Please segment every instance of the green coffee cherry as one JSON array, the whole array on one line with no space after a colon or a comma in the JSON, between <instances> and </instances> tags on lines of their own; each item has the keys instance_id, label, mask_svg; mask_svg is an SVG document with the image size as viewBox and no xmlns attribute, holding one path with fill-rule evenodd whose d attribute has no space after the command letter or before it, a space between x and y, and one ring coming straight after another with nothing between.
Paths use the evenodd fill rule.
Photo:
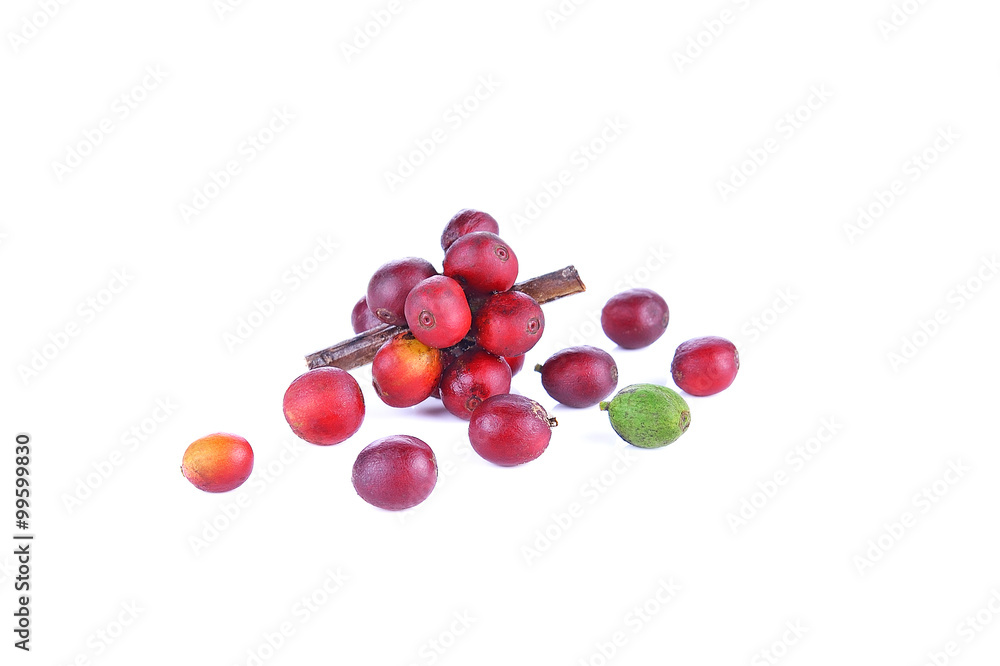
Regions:
<instances>
[{"instance_id":1,"label":"green coffee cherry","mask_svg":"<svg viewBox=\"0 0 1000 666\"><path fill-rule=\"evenodd\" d=\"M619 436L632 445L643 448L657 448L665 446L677 440L688 429L691 420L689 406L679 394L668 388L650 384L638 384L629 386L618 392L610 402L600 402L600 409L609 413L611 425Z\"/></svg>"}]
</instances>

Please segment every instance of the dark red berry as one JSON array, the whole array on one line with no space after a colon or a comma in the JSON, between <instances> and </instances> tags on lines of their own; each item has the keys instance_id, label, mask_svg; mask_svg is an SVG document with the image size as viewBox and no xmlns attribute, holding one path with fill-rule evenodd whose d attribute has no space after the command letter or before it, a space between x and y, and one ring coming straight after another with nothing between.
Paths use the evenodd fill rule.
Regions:
<instances>
[{"instance_id":1,"label":"dark red berry","mask_svg":"<svg viewBox=\"0 0 1000 666\"><path fill-rule=\"evenodd\" d=\"M552 428L557 424L555 419L550 419L542 405L521 395L506 394L493 396L484 401L472 415L469 430L470 442L478 454L487 460L501 466L514 466L534 460L544 452L550 441Z\"/></svg>"},{"instance_id":2,"label":"dark red berry","mask_svg":"<svg viewBox=\"0 0 1000 666\"><path fill-rule=\"evenodd\" d=\"M352 311L351 318L352 328L355 334L359 334L383 324L368 307L367 299L364 295L356 304Z\"/></svg>"},{"instance_id":3,"label":"dark red berry","mask_svg":"<svg viewBox=\"0 0 1000 666\"><path fill-rule=\"evenodd\" d=\"M480 293L488 293L509 290L516 282L518 270L518 261L512 249L498 235L487 232L474 232L461 237L453 243L445 255L443 273L461 283L467 290Z\"/></svg>"},{"instance_id":4,"label":"dark red berry","mask_svg":"<svg viewBox=\"0 0 1000 666\"><path fill-rule=\"evenodd\" d=\"M562 350L553 355L542 365L536 365L535 370L540 372L543 387L552 398L569 407L581 408L594 406L608 396L617 387L618 371L615 361L606 351L590 346L579 346Z\"/></svg>"},{"instance_id":5,"label":"dark red berry","mask_svg":"<svg viewBox=\"0 0 1000 666\"><path fill-rule=\"evenodd\" d=\"M439 384L444 369L442 351L426 345L416 339L410 331L403 331L384 343L376 354L372 363L373 386L382 401L393 407L407 407L415 405L430 397Z\"/></svg>"},{"instance_id":6,"label":"dark red berry","mask_svg":"<svg viewBox=\"0 0 1000 666\"><path fill-rule=\"evenodd\" d=\"M491 216L485 212L469 209L465 209L456 214L446 225L441 238L442 250L447 251L452 244L460 237L473 232L484 231L496 234L500 231L497 221Z\"/></svg>"},{"instance_id":7,"label":"dark red berry","mask_svg":"<svg viewBox=\"0 0 1000 666\"><path fill-rule=\"evenodd\" d=\"M613 341L625 349L635 349L645 347L656 341L666 329L669 321L669 309L664 299L654 291L644 288L635 288L620 293L612 297L603 308L601 318L602 327L606 335Z\"/></svg>"},{"instance_id":8,"label":"dark red berry","mask_svg":"<svg viewBox=\"0 0 1000 666\"><path fill-rule=\"evenodd\" d=\"M523 354L511 357L504 357L511 369L512 376L514 376L520 372L524 365L525 361L525 357Z\"/></svg>"},{"instance_id":9,"label":"dark red berry","mask_svg":"<svg viewBox=\"0 0 1000 666\"><path fill-rule=\"evenodd\" d=\"M436 459L432 450L426 443L415 437L404 435L395 435L376 440L362 450L353 465L352 481L358 495L367 502L379 508L395 511L407 509L417 505L429 496L436 484L438 472Z\"/></svg>"},{"instance_id":10,"label":"dark red berry","mask_svg":"<svg viewBox=\"0 0 1000 666\"><path fill-rule=\"evenodd\" d=\"M478 344L487 351L504 357L522 355L531 349L541 337L544 327L544 316L540 307L536 301L524 293L512 291L495 294L488 298L474 316L473 330Z\"/></svg>"},{"instance_id":11,"label":"dark red berry","mask_svg":"<svg viewBox=\"0 0 1000 666\"><path fill-rule=\"evenodd\" d=\"M465 420L469 420L476 408L485 400L493 395L504 394L510 392L511 376L511 369L503 358L480 349L474 349L465 353L446 368L441 381L441 395L444 406L451 413Z\"/></svg>"},{"instance_id":12,"label":"dark red berry","mask_svg":"<svg viewBox=\"0 0 1000 666\"><path fill-rule=\"evenodd\" d=\"M360 428L365 414L364 399L357 381L348 372L338 368L324 367L311 370L295 379L284 393L283 409L286 420L296 435L304 440L317 445L332 445L346 440Z\"/></svg>"},{"instance_id":13,"label":"dark red berry","mask_svg":"<svg viewBox=\"0 0 1000 666\"><path fill-rule=\"evenodd\" d=\"M412 289L406 299L405 306L406 323L415 337L426 345L440 349L454 345L464 338L471 326L472 316L464 291L456 281L446 276L438 275L423 280Z\"/></svg>"},{"instance_id":14,"label":"dark red berry","mask_svg":"<svg viewBox=\"0 0 1000 666\"><path fill-rule=\"evenodd\" d=\"M381 322L396 325L405 325L405 300L411 289L423 280L438 273L429 262L423 259L411 257L389 262L380 267L369 281L366 297L370 309Z\"/></svg>"},{"instance_id":15,"label":"dark red berry","mask_svg":"<svg viewBox=\"0 0 1000 666\"><path fill-rule=\"evenodd\" d=\"M722 391L732 384L739 368L739 354L734 344L728 340L720 337L709 336L686 341L677 347L671 366L671 372L676 385L692 396L708 396Z\"/></svg>"}]
</instances>

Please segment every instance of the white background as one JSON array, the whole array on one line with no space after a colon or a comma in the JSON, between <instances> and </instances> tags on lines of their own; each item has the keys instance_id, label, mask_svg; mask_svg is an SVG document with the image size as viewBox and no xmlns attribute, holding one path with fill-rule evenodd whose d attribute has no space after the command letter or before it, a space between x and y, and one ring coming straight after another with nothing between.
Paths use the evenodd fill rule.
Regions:
<instances>
[{"instance_id":1,"label":"white background","mask_svg":"<svg viewBox=\"0 0 1000 666\"><path fill-rule=\"evenodd\" d=\"M996 419L997 253L998 57L996 2L909 2L890 32L890 1L586 2L556 22L556 2L406 1L358 54L343 50L388 3L248 2L224 12L210 1L156 4L103 0L61 4L50 19L30 0L3 4L0 274L3 325L2 534L13 533L13 439L22 430L33 436L33 651L12 648L13 548L3 547L4 663L324 664L767 663L765 649L782 664L922 663L954 642L947 663L994 664L1000 649L1000 593ZM588 293L546 306L547 331L513 388L540 401L561 421L544 456L518 469L494 468L468 449L464 426L433 403L399 411L382 406L359 369L369 412L358 435L330 449L297 443L281 416L281 394L303 368L303 355L350 336L349 312L377 265L412 254L440 263L439 233L452 214L468 206L491 212L519 257L523 279L575 263ZM690 401L694 424L665 450L639 451L620 442L600 411L556 407L529 368L567 344L592 343L613 353L626 383L665 382L676 344L698 335L726 335L742 349L741 375L724 394ZM349 474L357 451L376 438L398 433L417 435L433 446L443 470L438 487L424 504L402 516L374 509L355 496ZM195 439L218 430L242 434L254 445L257 473L242 489L225 495L199 493L178 472L183 450ZM618 350L592 323L607 298L632 283L656 289L672 307L667 334L645 351ZM181 213L231 159L241 168L196 216ZM438 130L443 141L395 188L385 178ZM267 126L277 108L295 116L251 161L246 141ZM857 227L858 207L877 209L897 179L897 194L878 219ZM249 319L258 324L237 345L227 338ZM724 197L735 167L753 175ZM562 170L568 183L554 198L543 195ZM75 150L89 153L66 174L59 166ZM808 462L794 450L812 445Z\"/></svg>"}]
</instances>

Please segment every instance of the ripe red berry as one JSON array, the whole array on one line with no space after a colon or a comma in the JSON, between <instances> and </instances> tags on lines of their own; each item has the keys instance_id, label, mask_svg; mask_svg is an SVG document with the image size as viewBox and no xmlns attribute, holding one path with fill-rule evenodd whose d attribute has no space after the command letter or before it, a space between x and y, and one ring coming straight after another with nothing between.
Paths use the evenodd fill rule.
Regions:
<instances>
[{"instance_id":1,"label":"ripe red berry","mask_svg":"<svg viewBox=\"0 0 1000 666\"><path fill-rule=\"evenodd\" d=\"M452 244L460 237L473 232L484 231L496 234L500 231L497 221L491 216L485 212L469 209L465 209L456 214L446 225L441 238L442 250L447 251Z\"/></svg>"},{"instance_id":2,"label":"ripe red berry","mask_svg":"<svg viewBox=\"0 0 1000 666\"><path fill-rule=\"evenodd\" d=\"M456 281L443 275L438 275L426 279L417 284L410 292L405 301L405 313L407 325L416 338L428 346L442 349L456 344L465 337L471 326L472 316L464 291Z\"/></svg>"},{"instance_id":3,"label":"ripe red berry","mask_svg":"<svg viewBox=\"0 0 1000 666\"><path fill-rule=\"evenodd\" d=\"M324 367L311 370L296 378L284 393L283 406L284 416L295 434L304 440L317 445L332 445L346 440L360 428L365 416L364 399L357 381L348 372L338 368Z\"/></svg>"},{"instance_id":4,"label":"ripe red berry","mask_svg":"<svg viewBox=\"0 0 1000 666\"><path fill-rule=\"evenodd\" d=\"M734 344L728 340L720 337L710 336L688 340L677 347L671 366L671 372L676 385L692 396L708 396L722 391L732 384L739 368L739 354Z\"/></svg>"},{"instance_id":5,"label":"ripe red berry","mask_svg":"<svg viewBox=\"0 0 1000 666\"><path fill-rule=\"evenodd\" d=\"M381 266L374 274L369 282L366 296L369 308L381 322L396 325L405 325L405 300L411 289L422 280L437 274L433 266L424 259L411 257L389 262Z\"/></svg>"},{"instance_id":6,"label":"ripe red berry","mask_svg":"<svg viewBox=\"0 0 1000 666\"><path fill-rule=\"evenodd\" d=\"M541 373L542 386L552 398L569 407L581 408L594 406L608 396L617 387L618 371L615 361L606 351L590 346L579 346L562 350L554 354L542 365L536 365L535 370Z\"/></svg>"},{"instance_id":7,"label":"ripe red berry","mask_svg":"<svg viewBox=\"0 0 1000 666\"><path fill-rule=\"evenodd\" d=\"M356 304L352 311L351 318L352 328L355 334L359 334L383 324L368 307L367 299L364 295Z\"/></svg>"},{"instance_id":8,"label":"ripe red berry","mask_svg":"<svg viewBox=\"0 0 1000 666\"><path fill-rule=\"evenodd\" d=\"M431 493L436 483L438 472L436 459L432 450L426 443L415 437L404 435L395 435L376 440L362 450L353 465L352 481L358 495L368 503L383 509L395 511L411 508L425 500Z\"/></svg>"},{"instance_id":9,"label":"ripe red berry","mask_svg":"<svg viewBox=\"0 0 1000 666\"><path fill-rule=\"evenodd\" d=\"M478 344L489 352L505 357L522 355L531 349L541 337L544 327L544 316L540 307L536 301L524 293L511 291L491 295L474 316L473 330Z\"/></svg>"},{"instance_id":10,"label":"ripe red berry","mask_svg":"<svg viewBox=\"0 0 1000 666\"><path fill-rule=\"evenodd\" d=\"M407 407L415 405L430 397L438 386L444 369L443 355L440 350L430 347L417 340L410 331L403 331L384 343L375 356L372 365L373 386L381 400L391 407Z\"/></svg>"},{"instance_id":11,"label":"ripe red berry","mask_svg":"<svg viewBox=\"0 0 1000 666\"><path fill-rule=\"evenodd\" d=\"M247 440L239 436L226 433L216 433L199 439L190 444L183 455L181 470L184 476L196 487L207 492L218 493L230 491L242 485L252 472L254 459L253 451Z\"/></svg>"},{"instance_id":12,"label":"ripe red berry","mask_svg":"<svg viewBox=\"0 0 1000 666\"><path fill-rule=\"evenodd\" d=\"M444 274L455 279L471 292L486 294L510 289L516 281L518 272L518 261L512 249L498 235L488 232L474 232L457 239L448 250L444 259Z\"/></svg>"},{"instance_id":13,"label":"ripe red berry","mask_svg":"<svg viewBox=\"0 0 1000 666\"><path fill-rule=\"evenodd\" d=\"M625 349L635 349L645 347L656 341L666 329L669 321L669 310L666 302L659 294L647 288L635 288L620 293L610 298L602 310L601 323L605 334L613 341Z\"/></svg>"},{"instance_id":14,"label":"ripe red berry","mask_svg":"<svg viewBox=\"0 0 1000 666\"><path fill-rule=\"evenodd\" d=\"M470 442L478 454L490 462L503 466L513 466L528 462L540 456L548 446L551 436L551 428L558 424L555 419L550 419L542 405L521 395L506 394L491 397L484 401L472 415L469 430Z\"/></svg>"},{"instance_id":15,"label":"ripe red berry","mask_svg":"<svg viewBox=\"0 0 1000 666\"><path fill-rule=\"evenodd\" d=\"M512 376L514 376L522 370L525 362L525 357L524 354L511 357L504 357L508 364L511 370Z\"/></svg>"},{"instance_id":16,"label":"ripe red berry","mask_svg":"<svg viewBox=\"0 0 1000 666\"><path fill-rule=\"evenodd\" d=\"M511 369L503 358L480 349L474 349L465 353L446 368L441 381L441 395L444 406L451 413L465 420L469 420L475 409L485 400L493 395L504 394L510 392L511 376Z\"/></svg>"}]
</instances>

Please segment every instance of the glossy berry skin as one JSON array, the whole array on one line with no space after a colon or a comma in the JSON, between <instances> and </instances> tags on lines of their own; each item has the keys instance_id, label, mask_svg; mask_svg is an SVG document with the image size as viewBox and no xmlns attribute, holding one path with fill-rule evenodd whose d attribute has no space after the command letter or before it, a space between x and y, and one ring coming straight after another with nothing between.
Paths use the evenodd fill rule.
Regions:
<instances>
[{"instance_id":1,"label":"glossy berry skin","mask_svg":"<svg viewBox=\"0 0 1000 666\"><path fill-rule=\"evenodd\" d=\"M485 400L494 395L509 393L511 382L511 370L505 359L480 349L474 349L465 353L448 366L443 375L441 383L441 395L444 406L452 414L464 420L469 420L477 407Z\"/></svg>"},{"instance_id":2,"label":"glossy berry skin","mask_svg":"<svg viewBox=\"0 0 1000 666\"><path fill-rule=\"evenodd\" d=\"M552 429L557 421L549 418L545 410L539 403L520 395L506 394L493 396L484 401L472 415L469 428L470 442L478 454L492 463L503 466L514 466L534 460L542 454L549 444Z\"/></svg>"},{"instance_id":3,"label":"glossy berry skin","mask_svg":"<svg viewBox=\"0 0 1000 666\"><path fill-rule=\"evenodd\" d=\"M381 322L395 325L405 325L405 300L411 289L423 280L438 273L433 266L424 259L411 257L385 263L377 270L369 281L366 297L369 308Z\"/></svg>"},{"instance_id":4,"label":"glossy berry skin","mask_svg":"<svg viewBox=\"0 0 1000 666\"><path fill-rule=\"evenodd\" d=\"M442 349L456 344L465 337L471 327L472 317L470 308L463 289L455 280L439 274L426 279L417 284L409 293L405 302L406 323L415 337L428 346Z\"/></svg>"},{"instance_id":5,"label":"glossy berry skin","mask_svg":"<svg viewBox=\"0 0 1000 666\"><path fill-rule=\"evenodd\" d=\"M739 354L734 344L728 340L720 337L710 336L688 340L677 347L671 366L671 372L676 385L692 396L706 396L716 394L727 388L733 383L739 368Z\"/></svg>"},{"instance_id":6,"label":"glossy berry skin","mask_svg":"<svg viewBox=\"0 0 1000 666\"><path fill-rule=\"evenodd\" d=\"M189 445L183 456L181 469L184 476L196 487L204 491L214 493L228 492L242 485L250 475L253 469L254 455L251 447L247 440L239 436L226 433L216 433L199 439Z\"/></svg>"},{"instance_id":7,"label":"glossy berry skin","mask_svg":"<svg viewBox=\"0 0 1000 666\"><path fill-rule=\"evenodd\" d=\"M483 349L500 356L515 356L522 355L531 349L540 339L544 329L544 316L538 303L528 295L514 291L509 291L491 295L476 313L473 322L473 330L477 342Z\"/></svg>"},{"instance_id":8,"label":"glossy berry skin","mask_svg":"<svg viewBox=\"0 0 1000 666\"><path fill-rule=\"evenodd\" d=\"M402 408L415 405L430 397L438 386L444 369L444 357L440 350L430 347L417 340L410 331L403 331L384 343L375 356L372 364L373 386L380 399L389 406Z\"/></svg>"},{"instance_id":9,"label":"glossy berry skin","mask_svg":"<svg viewBox=\"0 0 1000 666\"><path fill-rule=\"evenodd\" d=\"M444 259L444 274L455 279L466 289L475 293L486 294L509 290L516 282L518 271L518 260L512 249L498 235L487 232L474 232L461 237L448 249Z\"/></svg>"},{"instance_id":10,"label":"glossy berry skin","mask_svg":"<svg viewBox=\"0 0 1000 666\"><path fill-rule=\"evenodd\" d=\"M359 334L376 327L383 325L384 322L378 319L375 315L369 308L367 303L367 299L364 295L355 305L352 311L351 320L352 328L355 334Z\"/></svg>"},{"instance_id":11,"label":"glossy berry skin","mask_svg":"<svg viewBox=\"0 0 1000 666\"><path fill-rule=\"evenodd\" d=\"M569 407L580 408L590 407L596 405L613 392L618 383L618 370L615 361L606 351L590 346L580 346L564 349L554 354L542 365L536 365L535 370L540 372L543 387L552 398Z\"/></svg>"},{"instance_id":12,"label":"glossy berry skin","mask_svg":"<svg viewBox=\"0 0 1000 666\"><path fill-rule=\"evenodd\" d=\"M404 510L419 504L429 496L436 484L438 472L436 459L432 450L426 443L415 437L404 435L396 435L383 438L371 443L360 452L353 466L352 481L358 495L368 503L380 508L392 511Z\"/></svg>"},{"instance_id":13,"label":"glossy berry skin","mask_svg":"<svg viewBox=\"0 0 1000 666\"><path fill-rule=\"evenodd\" d=\"M669 310L666 302L659 294L647 288L635 288L620 293L610 298L602 310L601 323L605 334L613 341L625 349L636 349L648 346L657 340L666 330L669 320Z\"/></svg>"},{"instance_id":14,"label":"glossy berry skin","mask_svg":"<svg viewBox=\"0 0 1000 666\"><path fill-rule=\"evenodd\" d=\"M522 370L525 362L525 356L523 355L504 357L508 364L511 370L512 376L514 376Z\"/></svg>"},{"instance_id":15,"label":"glossy berry skin","mask_svg":"<svg viewBox=\"0 0 1000 666\"><path fill-rule=\"evenodd\" d=\"M283 403L284 416L294 433L302 439L311 443L324 446L340 443L355 433L360 427L365 417L365 405L360 387L355 379L346 370L330 367L312 369L294 380L284 394Z\"/></svg>"},{"instance_id":16,"label":"glossy berry skin","mask_svg":"<svg viewBox=\"0 0 1000 666\"><path fill-rule=\"evenodd\" d=\"M447 252L451 245L460 237L470 233L482 231L499 234L499 226L496 220L487 213L471 209L464 209L455 215L447 224L442 234L441 241L442 249Z\"/></svg>"}]
</instances>

